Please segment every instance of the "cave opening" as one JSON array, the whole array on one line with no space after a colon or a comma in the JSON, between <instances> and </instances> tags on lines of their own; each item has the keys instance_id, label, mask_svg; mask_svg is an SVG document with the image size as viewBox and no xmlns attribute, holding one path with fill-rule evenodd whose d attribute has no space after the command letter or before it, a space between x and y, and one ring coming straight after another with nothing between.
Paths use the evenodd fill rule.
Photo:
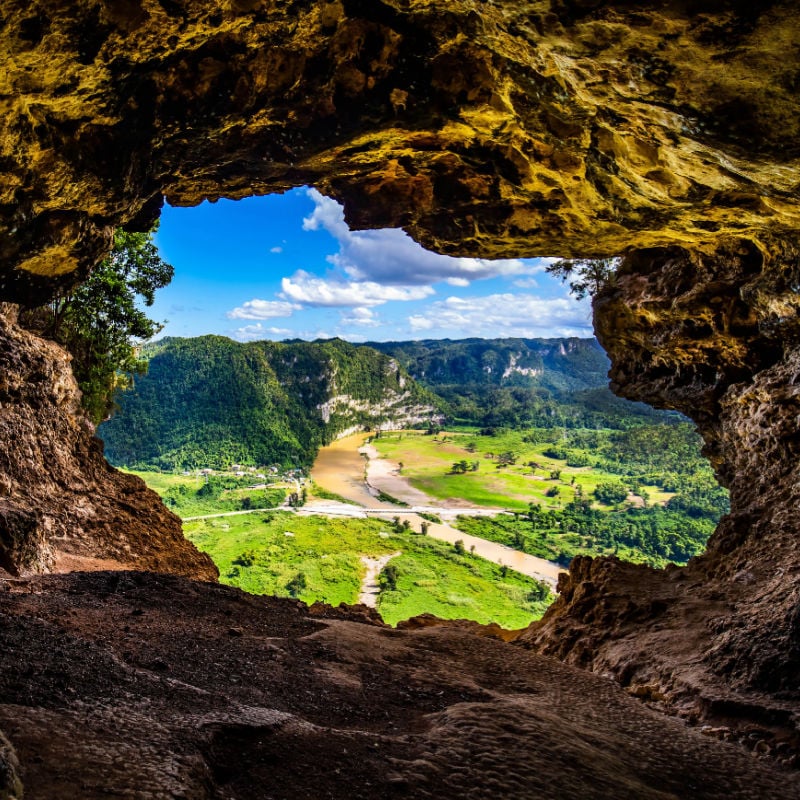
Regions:
<instances>
[{"instance_id":1,"label":"cave opening","mask_svg":"<svg viewBox=\"0 0 800 800\"><path fill-rule=\"evenodd\" d=\"M641 4L533 1L529 4L396 2L264 3L257 0L81 3L60 0L43 11L9 0L0 27L5 59L0 167L0 436L0 539L15 573L0 586L0 795L50 798L141 794L252 797L264 783L286 796L374 797L376 792L455 796L695 797L798 797L797 767L800 654L798 395L800 360L798 222L798 19L794 3ZM254 597L216 583L219 569L183 537L180 521L134 476L110 468L83 417L68 354L18 325L16 304L36 304L89 273L119 227L145 228L157 217L163 196L188 207L208 198L264 194L307 184L344 203L357 228L401 226L432 251L471 258L513 259L520 251L599 256L625 252L615 280L593 303L594 328L611 361L611 386L628 399L682 411L698 425L710 463L730 492L730 505L703 553L684 568L653 569L606 555L576 555L546 616L504 642L498 629L424 619L390 632L367 612ZM244 545L230 554L241 576L259 565ZM313 577L296 569L282 581L299 597ZM284 525L270 545L280 549L299 535ZM497 476L496 453L477 470ZM451 483L471 477L458 469L438 480ZM739 744L770 763L766 766L728 745ZM654 708L682 718L689 726L652 714ZM373 305L352 317L375 321ZM418 463L404 459L405 478Z\"/></svg>"},{"instance_id":2,"label":"cave opening","mask_svg":"<svg viewBox=\"0 0 800 800\"><path fill-rule=\"evenodd\" d=\"M442 256L424 249L400 229L350 230L340 204L307 186L283 194L163 209L155 239L161 256L177 269L171 284L159 290L148 314L165 325L140 351L150 368L117 396L117 412L97 429L110 463L138 474L180 516L189 539L213 558L223 581L250 591L324 602L365 602L394 624L420 611L519 628L539 617L554 598L558 578L576 555L607 556L664 567L698 556L729 502L700 451L701 442L687 418L615 397L607 387L607 358L591 333L589 290L547 270L557 259L488 259ZM290 516L300 508L316 522ZM479 576L467 589L468 570Z\"/></svg>"}]
</instances>

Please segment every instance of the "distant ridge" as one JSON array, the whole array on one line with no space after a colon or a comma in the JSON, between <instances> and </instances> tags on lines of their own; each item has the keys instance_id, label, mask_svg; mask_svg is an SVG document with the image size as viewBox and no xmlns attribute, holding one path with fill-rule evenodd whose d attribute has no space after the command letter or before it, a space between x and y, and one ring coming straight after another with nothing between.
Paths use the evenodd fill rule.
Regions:
<instances>
[{"instance_id":1,"label":"distant ridge","mask_svg":"<svg viewBox=\"0 0 800 800\"><path fill-rule=\"evenodd\" d=\"M452 417L484 425L595 427L627 427L632 423L675 416L616 397L609 391L607 373L611 363L595 338L519 338L370 342L366 344L394 358L411 376L446 401Z\"/></svg>"},{"instance_id":2,"label":"distant ridge","mask_svg":"<svg viewBox=\"0 0 800 800\"><path fill-rule=\"evenodd\" d=\"M481 426L598 427L625 427L663 417L664 413L615 397L607 387L608 359L595 339L482 339L379 342L358 346L339 340L238 343L226 337L211 335L195 338L166 338L143 348L143 355L149 359L149 374L136 379L135 388L118 396L119 411L98 429L111 463L124 466L173 470L202 467L223 468L233 463L308 467L319 447L348 432L366 429L425 425L447 419Z\"/></svg>"}]
</instances>

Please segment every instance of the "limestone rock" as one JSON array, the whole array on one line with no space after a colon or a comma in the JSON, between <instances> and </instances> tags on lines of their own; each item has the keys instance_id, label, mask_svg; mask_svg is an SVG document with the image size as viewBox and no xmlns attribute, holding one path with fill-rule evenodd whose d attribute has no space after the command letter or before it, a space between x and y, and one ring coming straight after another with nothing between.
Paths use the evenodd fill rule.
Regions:
<instances>
[{"instance_id":1,"label":"limestone rock","mask_svg":"<svg viewBox=\"0 0 800 800\"><path fill-rule=\"evenodd\" d=\"M625 261L616 280L594 302L596 332L612 360L612 386L627 397L682 411L695 420L720 481L730 489L731 509L709 542L707 553L691 561L687 568L662 571L622 564L614 559L576 559L557 602L523 637L539 649L616 676L625 685L654 682L665 687L669 703L686 706L687 696L697 695L689 713L743 719L755 716L772 724L783 724L796 740L800 734L792 720L800 700L800 549L798 429L800 422L800 302L794 288L800 273L798 250L787 243L757 248L750 241L725 241L714 254L692 254L677 248L638 252Z\"/></svg>"},{"instance_id":2,"label":"limestone rock","mask_svg":"<svg viewBox=\"0 0 800 800\"><path fill-rule=\"evenodd\" d=\"M23 800L23 788L19 776L19 763L15 751L4 735L0 731L0 800Z\"/></svg>"},{"instance_id":3,"label":"limestone rock","mask_svg":"<svg viewBox=\"0 0 800 800\"><path fill-rule=\"evenodd\" d=\"M61 559L79 568L82 558L103 559L136 568L166 571L213 581L219 575L213 563L182 536L181 522L139 478L116 471L102 457L102 443L93 436L80 410L80 393L70 368L70 356L54 343L39 338L15 325L16 309L7 304L0 309L0 448L0 566L14 574L58 568Z\"/></svg>"},{"instance_id":4,"label":"limestone rock","mask_svg":"<svg viewBox=\"0 0 800 800\"><path fill-rule=\"evenodd\" d=\"M797 231L800 122L797 85L800 21L790 0L761 3L720 2L699 10L674 0L642 5L532 0L511 3L457 0L442 8L425 0L397 0L280 4L259 0L219 4L210 0L108 2L7 0L2 9L3 74L0 78L0 254L8 299L30 300L87 271L109 245L112 226L146 224L157 216L163 194L174 204L266 193L310 183L344 201L348 220L356 227L404 226L425 245L442 251L488 257L534 255L613 255L632 247L704 245L723 236L753 236L765 226L783 234Z\"/></svg>"},{"instance_id":5,"label":"limestone rock","mask_svg":"<svg viewBox=\"0 0 800 800\"><path fill-rule=\"evenodd\" d=\"M665 800L799 800L800 774L777 771L744 751L655 712L606 679L453 624L394 631L346 611L312 615L296 601L249 596L229 587L149 574L120 572L45 576L0 594L0 632L0 726L16 750L27 796L41 800L93 800L97 798L274 798L371 800L390 797L528 800L533 797L558 797L567 800ZM233 619L239 634L228 633Z\"/></svg>"}]
</instances>

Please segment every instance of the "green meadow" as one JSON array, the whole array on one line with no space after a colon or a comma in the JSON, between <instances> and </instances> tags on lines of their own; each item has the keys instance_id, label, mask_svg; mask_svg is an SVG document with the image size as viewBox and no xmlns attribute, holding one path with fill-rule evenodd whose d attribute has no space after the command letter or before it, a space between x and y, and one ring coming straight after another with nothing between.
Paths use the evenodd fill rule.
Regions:
<instances>
[{"instance_id":1,"label":"green meadow","mask_svg":"<svg viewBox=\"0 0 800 800\"><path fill-rule=\"evenodd\" d=\"M478 505L525 512L532 501L550 509L560 509L581 496L591 498L599 483L619 482L619 476L598 465L590 450L573 448L565 458L556 458L544 453L554 447L553 440L532 442L530 433L523 431L502 431L493 435L482 435L475 429L445 431L435 435L412 431L383 433L372 441L381 456L403 464L402 473L413 486L438 499L460 498ZM653 484L639 484L636 488L641 493L631 497L633 503L663 504L674 495ZM607 508L610 504L594 501L595 508ZM581 466L569 466L568 457L573 463L589 462Z\"/></svg>"},{"instance_id":2,"label":"green meadow","mask_svg":"<svg viewBox=\"0 0 800 800\"><path fill-rule=\"evenodd\" d=\"M257 479L250 476L240 477L229 475L218 475L206 476L195 474L188 475L150 471L123 470L143 479L148 486L159 494L167 507L182 518L244 510L274 508L282 503L287 493L286 488L274 487L258 489L251 488Z\"/></svg>"},{"instance_id":3,"label":"green meadow","mask_svg":"<svg viewBox=\"0 0 800 800\"><path fill-rule=\"evenodd\" d=\"M366 519L335 519L312 516L300 516L287 512L272 512L184 522L185 535L201 550L208 553L220 569L221 581L252 593L295 597L307 603L319 601L333 605L357 603L365 568L361 556L379 557L396 553L381 574L382 589L377 608L382 618L390 624L427 612L446 619L468 619L483 623L494 622L509 629L522 628L542 615L552 598L546 586L532 579L440 542L412 532L396 532L390 522Z\"/></svg>"}]
</instances>

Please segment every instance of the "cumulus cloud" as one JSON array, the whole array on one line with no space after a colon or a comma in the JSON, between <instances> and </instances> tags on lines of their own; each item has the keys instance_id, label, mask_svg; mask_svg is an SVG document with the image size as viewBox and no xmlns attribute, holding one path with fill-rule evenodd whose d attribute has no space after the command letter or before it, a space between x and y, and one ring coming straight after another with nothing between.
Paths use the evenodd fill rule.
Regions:
<instances>
[{"instance_id":1,"label":"cumulus cloud","mask_svg":"<svg viewBox=\"0 0 800 800\"><path fill-rule=\"evenodd\" d=\"M431 330L435 327L435 323L429 318L423 315L413 315L408 318L409 325L413 331Z\"/></svg>"},{"instance_id":2,"label":"cumulus cloud","mask_svg":"<svg viewBox=\"0 0 800 800\"><path fill-rule=\"evenodd\" d=\"M315 205L313 212L303 220L303 229L308 230L324 229L337 240L339 251L327 260L354 281L365 281L397 286L426 285L444 281L456 286L465 286L475 280L504 276L532 274L544 270L547 259L524 260L520 259L493 260L446 256L427 251L400 229L350 231L345 221L342 206L334 200L324 196L314 189L309 189L308 193Z\"/></svg>"},{"instance_id":3,"label":"cumulus cloud","mask_svg":"<svg viewBox=\"0 0 800 800\"><path fill-rule=\"evenodd\" d=\"M379 327L381 324L377 314L369 307L356 307L347 312L342 313L341 320L342 324L347 325L366 327Z\"/></svg>"},{"instance_id":4,"label":"cumulus cloud","mask_svg":"<svg viewBox=\"0 0 800 800\"><path fill-rule=\"evenodd\" d=\"M281 284L283 297L292 302L285 305L299 304L312 307L367 307L379 305L391 301L407 301L423 299L435 293L430 286L413 286L383 285L373 281L343 281L320 278L299 269L293 276L283 278Z\"/></svg>"},{"instance_id":5,"label":"cumulus cloud","mask_svg":"<svg viewBox=\"0 0 800 800\"><path fill-rule=\"evenodd\" d=\"M283 252L283 248L280 246L275 246L271 248L269 252L275 254L279 254Z\"/></svg>"},{"instance_id":6,"label":"cumulus cloud","mask_svg":"<svg viewBox=\"0 0 800 800\"><path fill-rule=\"evenodd\" d=\"M578 302L571 298L544 299L530 294L494 294L488 296L467 298L453 297L431 304L424 312L408 317L408 324L414 332L437 330L457 331L459 336L500 337L521 337L592 336L589 302Z\"/></svg>"},{"instance_id":7,"label":"cumulus cloud","mask_svg":"<svg viewBox=\"0 0 800 800\"><path fill-rule=\"evenodd\" d=\"M527 277L529 278L523 278L513 281L513 285L518 288L528 289L535 288L539 285L535 278Z\"/></svg>"},{"instance_id":8,"label":"cumulus cloud","mask_svg":"<svg viewBox=\"0 0 800 800\"><path fill-rule=\"evenodd\" d=\"M284 337L292 335L292 331L288 329L276 327L264 326L260 323L244 326L237 329L232 332L232 337L237 340L243 342L258 340L270 336L280 336Z\"/></svg>"},{"instance_id":9,"label":"cumulus cloud","mask_svg":"<svg viewBox=\"0 0 800 800\"><path fill-rule=\"evenodd\" d=\"M293 312L300 309L300 306L294 303L283 300L264 300L255 298L246 302L241 306L229 311L226 316L230 319L246 319L261 320L291 316Z\"/></svg>"}]
</instances>

